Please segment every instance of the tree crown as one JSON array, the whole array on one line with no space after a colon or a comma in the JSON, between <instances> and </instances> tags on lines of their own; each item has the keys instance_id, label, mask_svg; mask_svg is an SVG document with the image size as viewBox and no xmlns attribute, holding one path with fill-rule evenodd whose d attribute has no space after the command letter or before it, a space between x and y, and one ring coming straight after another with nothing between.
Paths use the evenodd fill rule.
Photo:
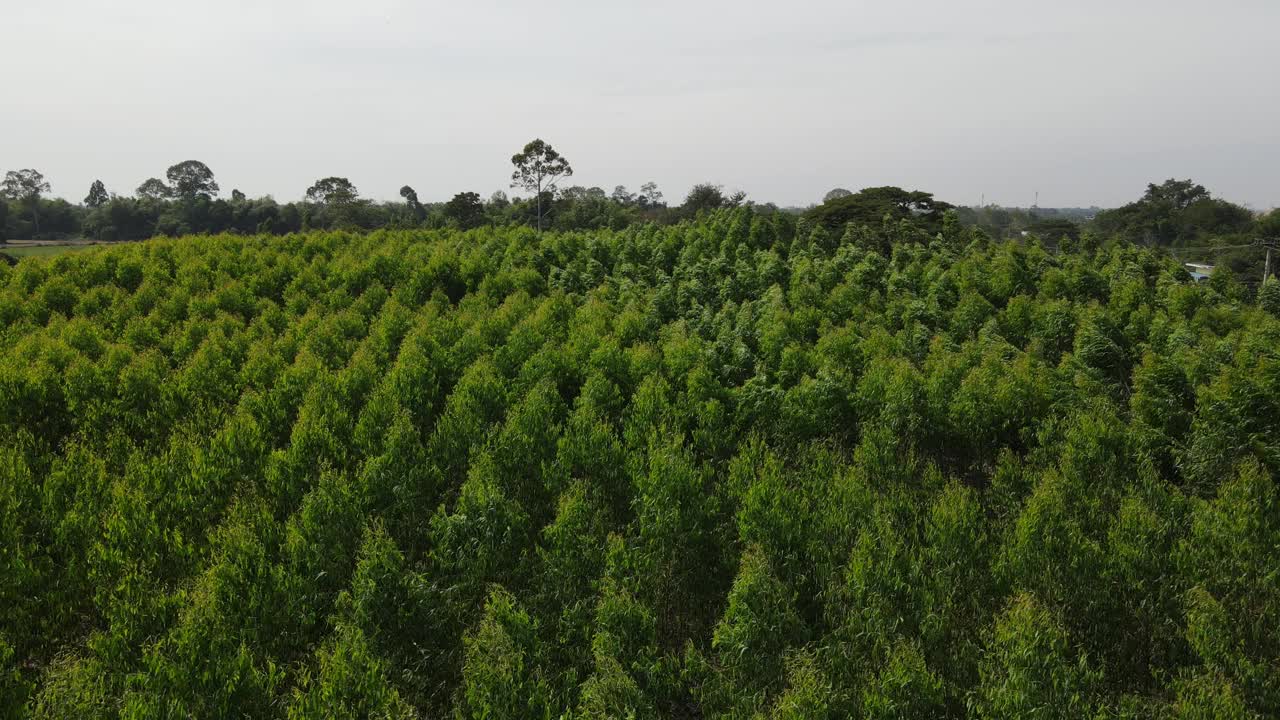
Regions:
<instances>
[{"instance_id":1,"label":"tree crown","mask_svg":"<svg viewBox=\"0 0 1280 720\"><path fill-rule=\"evenodd\" d=\"M348 178L332 176L316 181L306 192L306 197L308 201L326 204L337 204L350 203L357 199L359 194L356 187Z\"/></svg>"},{"instance_id":2,"label":"tree crown","mask_svg":"<svg viewBox=\"0 0 1280 720\"><path fill-rule=\"evenodd\" d=\"M3 182L0 186L4 194L15 199L32 201L38 199L41 194L50 192L51 186L45 179L42 173L34 169L21 169L23 170L8 171Z\"/></svg>"},{"instance_id":3,"label":"tree crown","mask_svg":"<svg viewBox=\"0 0 1280 720\"><path fill-rule=\"evenodd\" d=\"M553 188L560 178L572 176L573 170L568 161L551 146L540 139L535 139L526 145L521 152L513 155L511 161L515 168L512 177L512 187L519 187L531 192L539 193Z\"/></svg>"},{"instance_id":4,"label":"tree crown","mask_svg":"<svg viewBox=\"0 0 1280 720\"><path fill-rule=\"evenodd\" d=\"M188 160L176 164L168 168L166 174L172 193L177 197L185 199L194 199L198 197L211 198L219 192L219 187L210 168L202 162L197 160Z\"/></svg>"},{"instance_id":5,"label":"tree crown","mask_svg":"<svg viewBox=\"0 0 1280 720\"><path fill-rule=\"evenodd\" d=\"M91 185L89 192L84 201L85 205L92 208L99 207L109 201L109 196L101 180L95 180Z\"/></svg>"}]
</instances>

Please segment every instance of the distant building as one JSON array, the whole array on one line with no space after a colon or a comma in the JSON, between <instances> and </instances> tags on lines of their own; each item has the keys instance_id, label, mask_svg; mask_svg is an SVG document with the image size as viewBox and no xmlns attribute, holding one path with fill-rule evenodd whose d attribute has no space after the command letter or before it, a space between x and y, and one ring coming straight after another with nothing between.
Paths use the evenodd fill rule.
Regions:
<instances>
[{"instance_id":1,"label":"distant building","mask_svg":"<svg viewBox=\"0 0 1280 720\"><path fill-rule=\"evenodd\" d=\"M1184 266L1195 282L1202 282L1208 280L1213 271L1215 266L1208 264L1187 262Z\"/></svg>"}]
</instances>

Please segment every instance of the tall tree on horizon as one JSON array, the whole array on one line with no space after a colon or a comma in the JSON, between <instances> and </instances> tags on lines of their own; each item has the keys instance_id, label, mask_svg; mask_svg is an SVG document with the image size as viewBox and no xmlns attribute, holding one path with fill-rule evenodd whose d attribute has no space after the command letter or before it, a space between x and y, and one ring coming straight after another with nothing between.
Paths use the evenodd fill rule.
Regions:
<instances>
[{"instance_id":1,"label":"tall tree on horizon","mask_svg":"<svg viewBox=\"0 0 1280 720\"><path fill-rule=\"evenodd\" d=\"M480 226L485 222L484 207L478 192L462 192L457 194L448 202L444 205L443 212L446 217L462 229L468 229Z\"/></svg>"},{"instance_id":2,"label":"tall tree on horizon","mask_svg":"<svg viewBox=\"0 0 1280 720\"><path fill-rule=\"evenodd\" d=\"M682 206L691 217L700 211L726 207L737 207L742 204L746 197L746 193L742 191L736 191L728 195L725 194L722 185L707 182L694 185L689 192Z\"/></svg>"},{"instance_id":3,"label":"tall tree on horizon","mask_svg":"<svg viewBox=\"0 0 1280 720\"><path fill-rule=\"evenodd\" d=\"M355 185L345 177L331 176L316 181L306 192L306 202L322 205L329 222L336 227L351 227L358 226L356 219L359 193Z\"/></svg>"},{"instance_id":4,"label":"tall tree on horizon","mask_svg":"<svg viewBox=\"0 0 1280 720\"><path fill-rule=\"evenodd\" d=\"M139 185L135 192L140 199L158 200L167 198L172 195L172 191L161 179L154 178L149 178Z\"/></svg>"},{"instance_id":5,"label":"tall tree on horizon","mask_svg":"<svg viewBox=\"0 0 1280 720\"><path fill-rule=\"evenodd\" d=\"M416 221L421 221L425 213L418 196L415 190L410 185L403 185L399 192L400 196L405 200Z\"/></svg>"},{"instance_id":6,"label":"tall tree on horizon","mask_svg":"<svg viewBox=\"0 0 1280 720\"><path fill-rule=\"evenodd\" d=\"M214 179L212 171L203 162L196 160L187 160L171 166L165 173L173 193L177 197L189 201L201 197L210 199L218 194L220 188Z\"/></svg>"},{"instance_id":7,"label":"tall tree on horizon","mask_svg":"<svg viewBox=\"0 0 1280 720\"><path fill-rule=\"evenodd\" d=\"M550 145L540 139L535 139L526 145L521 152L513 155L511 162L515 167L512 177L511 187L518 187L536 193L538 228L540 233L543 225L543 192L554 191L557 182L562 178L572 176L573 170L567 159L562 156Z\"/></svg>"},{"instance_id":8,"label":"tall tree on horizon","mask_svg":"<svg viewBox=\"0 0 1280 720\"><path fill-rule=\"evenodd\" d=\"M109 196L104 185L100 179L96 179L91 185L88 194L84 200L85 205L91 208L97 208L108 202Z\"/></svg>"},{"instance_id":9,"label":"tall tree on horizon","mask_svg":"<svg viewBox=\"0 0 1280 720\"><path fill-rule=\"evenodd\" d=\"M827 192L822 199L823 203L829 202L853 195L853 192L845 188L837 187Z\"/></svg>"},{"instance_id":10,"label":"tall tree on horizon","mask_svg":"<svg viewBox=\"0 0 1280 720\"><path fill-rule=\"evenodd\" d=\"M39 233L39 203L41 195L51 191L51 186L37 169L28 169L8 171L0 188L4 194L18 200L29 203L33 217L34 232Z\"/></svg>"},{"instance_id":11,"label":"tall tree on horizon","mask_svg":"<svg viewBox=\"0 0 1280 720\"><path fill-rule=\"evenodd\" d=\"M659 207L663 205L664 196L654 181L650 181L643 184L640 189L637 199L641 207Z\"/></svg>"},{"instance_id":12,"label":"tall tree on horizon","mask_svg":"<svg viewBox=\"0 0 1280 720\"><path fill-rule=\"evenodd\" d=\"M352 202L358 198L358 190L348 178L332 176L318 180L306 190L306 197L307 201L329 205L340 205Z\"/></svg>"}]
</instances>

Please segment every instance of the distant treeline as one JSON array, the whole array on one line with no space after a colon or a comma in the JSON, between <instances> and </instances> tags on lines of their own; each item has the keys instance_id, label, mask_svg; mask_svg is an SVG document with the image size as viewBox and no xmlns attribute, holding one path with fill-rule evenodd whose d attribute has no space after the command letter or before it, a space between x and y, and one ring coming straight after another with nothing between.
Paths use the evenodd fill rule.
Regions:
<instances>
[{"instance_id":1,"label":"distant treeline","mask_svg":"<svg viewBox=\"0 0 1280 720\"><path fill-rule=\"evenodd\" d=\"M463 192L444 203L422 203L407 185L402 202L380 202L360 197L354 185L347 182L342 192L322 194L301 201L279 202L270 196L250 198L235 189L227 200L207 191L181 196L144 185L133 195L93 194L77 205L63 199L8 194L0 206L0 239L60 239L84 237L105 241L138 240L158 236L229 233L280 235L309 230L332 229L359 230L430 228L468 229L486 225L537 225L536 197L512 198L499 191L486 199L474 192ZM730 206L718 188L708 185L690 193L691 202L705 205L669 208L652 185L648 193L632 193L619 186L611 195L598 188L571 187L543 193L547 229L618 229L639 221L671 221L702 208Z\"/></svg>"},{"instance_id":2,"label":"distant treeline","mask_svg":"<svg viewBox=\"0 0 1280 720\"><path fill-rule=\"evenodd\" d=\"M930 193L890 187L867 188L856 192L837 187L809 208L784 208L748 200L745 192L730 192L711 182L695 184L678 204L668 204L657 184L647 181L635 192L620 184L612 190L561 184L574 173L567 160L539 139L513 157L512 187L527 191L524 197L499 191L486 198L475 192L460 192L446 202L423 202L408 184L400 188L401 203L364 199L349 178L333 177L316 180L301 201L279 202L270 196L250 198L235 188L225 200L209 166L190 159L167 168L165 179L148 178L130 196L111 192L96 180L81 203L48 197L52 186L34 169L9 171L0 187L0 240L85 238L114 241L194 234L284 234L312 230L428 229L523 226L562 231L620 229L636 223L673 224L715 209L750 206L765 214L782 211L797 214L828 229L911 217L939 230L949 211L962 226L979 228L995 240L1034 235L1052 244L1091 233L1099 240L1117 239L1142 245L1186 249L1189 257L1215 259L1244 274L1262 261L1256 248L1224 253L1218 247L1248 244L1259 238L1280 237L1280 213L1259 214L1220 198L1188 179L1149 185L1142 198L1117 209L958 207L934 199Z\"/></svg>"},{"instance_id":3,"label":"distant treeline","mask_svg":"<svg viewBox=\"0 0 1280 720\"><path fill-rule=\"evenodd\" d=\"M0 189L0 239L58 239L83 238L116 241L196 234L285 234L309 230L468 229L484 226L528 226L551 230L620 229L638 222L669 224L692 218L700 212L748 204L744 192L729 193L714 183L695 184L679 205L669 206L656 184L647 181L635 192L619 184L610 193L599 187L561 186L561 181L574 173L566 160L548 145L536 139L513 158L512 186L530 194L511 197L501 190L484 199L477 192L459 192L446 202L424 203L408 184L400 189L401 202L381 202L362 197L354 183L343 177L321 178L307 189L303 201L279 202L270 196L251 198L233 188L228 199L218 197L221 189L210 167L197 160L184 161L167 168L165 179L148 178L129 195L113 193L99 180L94 181L80 204L48 196L52 186L37 169L9 170Z\"/></svg>"}]
</instances>

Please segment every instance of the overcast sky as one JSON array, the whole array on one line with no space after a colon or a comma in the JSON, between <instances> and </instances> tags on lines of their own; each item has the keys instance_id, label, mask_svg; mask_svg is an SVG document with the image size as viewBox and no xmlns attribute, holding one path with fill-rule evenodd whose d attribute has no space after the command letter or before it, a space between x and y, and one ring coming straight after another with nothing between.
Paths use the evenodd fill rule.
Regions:
<instances>
[{"instance_id":1,"label":"overcast sky","mask_svg":"<svg viewBox=\"0 0 1280 720\"><path fill-rule=\"evenodd\" d=\"M712 181L782 205L809 205L830 188L893 184L926 190L957 204L1031 205L1038 190L1041 206L1115 205L1137 198L1150 180L1191 177L1219 195L1260 209L1280 205L1280 0L915 0L910 3L850 0L755 3L742 0L544 1L258 0L0 0L0 36L7 62L0 102L0 170L31 167L44 171L56 194L79 201L95 177L122 195L181 159L199 159L210 165L223 189L296 200L318 176L348 176L365 196L396 200L402 184L414 186L424 201L445 199L462 190L507 190L511 155L534 136L547 140L572 161L577 184L633 188L652 179L674 201L695 182Z\"/></svg>"}]
</instances>

